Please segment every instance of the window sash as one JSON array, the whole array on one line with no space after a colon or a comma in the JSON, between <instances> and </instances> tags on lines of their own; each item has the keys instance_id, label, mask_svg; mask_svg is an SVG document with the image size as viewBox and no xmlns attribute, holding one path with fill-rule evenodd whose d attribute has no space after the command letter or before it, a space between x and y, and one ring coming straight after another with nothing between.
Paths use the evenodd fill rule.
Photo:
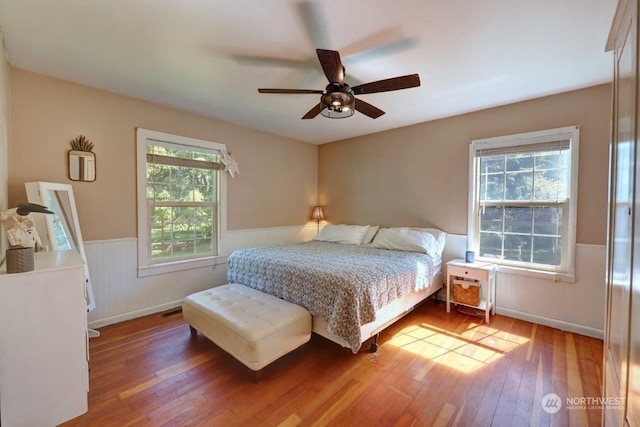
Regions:
<instances>
[{"instance_id":1,"label":"window sash","mask_svg":"<svg viewBox=\"0 0 640 427\"><path fill-rule=\"evenodd\" d=\"M567 194L570 188L570 163L566 158L570 153L564 141L557 141L561 143L554 148L554 144L533 144L536 148L520 145L513 147L500 147L497 151L487 150L476 151L475 163L478 172L475 183L478 187L478 199L480 203L487 200L504 201L517 201L521 200L538 201L548 200L553 201L568 200ZM522 191L522 185L530 197L510 197L509 190L514 188L513 181L519 178L525 180L521 184L519 190ZM549 165L544 159L549 156L558 162L554 165ZM556 181L555 186L550 188L545 183ZM492 186L494 190L490 195L488 191ZM498 194L494 193L496 188L501 190ZM518 147L521 151L511 150ZM524 160L525 166L519 165ZM493 170L488 169L493 165ZM493 152L487 156L487 152Z\"/></svg>"},{"instance_id":2,"label":"window sash","mask_svg":"<svg viewBox=\"0 0 640 427\"><path fill-rule=\"evenodd\" d=\"M567 247L564 243L568 229L569 202L519 202L515 203L507 201L508 202L492 202L482 203L479 207L478 212L477 243L478 259L492 260L501 264L523 268L533 268L546 271L565 271L567 267ZM561 228L555 233L536 231L536 227L543 226L536 222L535 209L544 208L548 207L560 212L560 222ZM505 210L510 208L531 208L531 219L527 223L528 230L508 231L506 226L514 224L507 222ZM544 247L541 255L536 243L542 239L561 239L560 253L554 256L560 262L552 263L536 262L536 257L539 259L544 256L544 250L555 250L554 247ZM524 252L528 255L528 261L517 260L505 256L505 252L514 251L506 247L507 237L520 237L520 241L526 241L528 245ZM501 225L499 230L482 229L482 213L488 208L496 208L503 209ZM491 235L489 234L499 235L501 240L500 256L496 257L482 252L482 235Z\"/></svg>"},{"instance_id":3,"label":"window sash","mask_svg":"<svg viewBox=\"0 0 640 427\"><path fill-rule=\"evenodd\" d=\"M204 202L188 203L180 202L176 203L166 202L156 202L148 199L148 208L151 237L150 255L151 263L157 263L175 260L188 259L217 255L216 222L216 203ZM202 225L202 221L182 222L177 220L173 214L173 208L208 208L212 211L208 221L211 226L210 236L206 239L206 229L197 229L198 225ZM156 208L170 208L172 214L166 221L162 221L162 227L157 227L158 223L153 220L153 214ZM168 234L168 238L154 239L154 231ZM165 247L163 251L157 252L157 246ZM203 244L207 245L208 250L202 250ZM154 256L154 247L156 247L156 253ZM181 230L186 226L188 230Z\"/></svg>"}]
</instances>

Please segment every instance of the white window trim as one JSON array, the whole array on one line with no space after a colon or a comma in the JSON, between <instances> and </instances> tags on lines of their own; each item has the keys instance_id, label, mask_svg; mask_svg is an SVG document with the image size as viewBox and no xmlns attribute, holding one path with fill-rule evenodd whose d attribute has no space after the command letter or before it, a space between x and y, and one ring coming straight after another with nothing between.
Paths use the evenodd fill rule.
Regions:
<instances>
[{"instance_id":1,"label":"white window trim","mask_svg":"<svg viewBox=\"0 0 640 427\"><path fill-rule=\"evenodd\" d=\"M194 148L212 149L227 153L227 147L223 144L139 128L138 127L136 132L137 172L137 216L138 238L138 277L169 273L196 268L216 266L224 261L223 249L227 234L226 201L226 173L221 173L219 182L218 219L218 255L193 259L169 261L160 263L152 263L149 256L150 239L147 206L147 186L146 161L147 140L183 145Z\"/></svg>"},{"instance_id":2,"label":"white window trim","mask_svg":"<svg viewBox=\"0 0 640 427\"><path fill-rule=\"evenodd\" d=\"M572 126L547 130L475 140L471 141L469 153L468 230L468 250L477 252L479 243L479 217L476 213L478 208L477 189L475 185L476 171L476 152L483 149L523 145L561 139L571 139L570 192L570 204L568 217L564 227L568 227L566 234L567 242L566 247L566 271L550 271L501 265L496 269L500 272L530 276L556 281L575 282L576 233L577 229L578 181L579 149L579 136L580 126ZM477 259L491 262L491 258L483 258L477 255Z\"/></svg>"}]
</instances>

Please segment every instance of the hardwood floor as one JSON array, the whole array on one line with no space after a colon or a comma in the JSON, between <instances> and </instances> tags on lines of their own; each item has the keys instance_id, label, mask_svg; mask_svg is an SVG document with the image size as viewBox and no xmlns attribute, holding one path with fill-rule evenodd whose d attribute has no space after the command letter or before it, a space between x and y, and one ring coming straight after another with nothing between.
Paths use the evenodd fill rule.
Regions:
<instances>
[{"instance_id":1,"label":"hardwood floor","mask_svg":"<svg viewBox=\"0 0 640 427\"><path fill-rule=\"evenodd\" d=\"M368 426L372 425L389 426L592 426L600 425L601 408L578 407L575 398L601 396L602 341L498 315L486 326L480 318L454 312L447 314L443 305L428 301L382 333L378 353L370 354L367 345L356 355L315 334L303 350L291 353L265 368L261 382L255 383L249 370L202 336L192 337L180 313L158 314L102 328L100 337L91 340L89 412L65 424L71 426L176 426L196 425L219 426ZM562 404L558 412L549 415L540 404L548 392L558 394L559 401L547 400L549 410L556 403Z\"/></svg>"}]
</instances>

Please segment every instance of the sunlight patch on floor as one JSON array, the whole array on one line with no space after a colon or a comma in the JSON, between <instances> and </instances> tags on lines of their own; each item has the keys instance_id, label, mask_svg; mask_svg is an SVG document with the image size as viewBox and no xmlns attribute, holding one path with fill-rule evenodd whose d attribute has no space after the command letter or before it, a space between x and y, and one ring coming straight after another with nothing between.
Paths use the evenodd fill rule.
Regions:
<instances>
[{"instance_id":1,"label":"sunlight patch on floor","mask_svg":"<svg viewBox=\"0 0 640 427\"><path fill-rule=\"evenodd\" d=\"M420 324L407 327L398 332L388 343L434 362L465 373L470 373L491 363L504 356L504 353L528 342L528 338L495 329L485 325L476 325L459 333L446 330L428 324Z\"/></svg>"}]
</instances>

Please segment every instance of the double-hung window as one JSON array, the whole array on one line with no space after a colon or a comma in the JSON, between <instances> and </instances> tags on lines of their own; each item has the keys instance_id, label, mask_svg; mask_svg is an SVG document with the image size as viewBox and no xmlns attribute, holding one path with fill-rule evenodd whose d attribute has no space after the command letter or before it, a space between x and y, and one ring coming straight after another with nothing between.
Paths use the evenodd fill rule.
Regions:
<instances>
[{"instance_id":1,"label":"double-hung window","mask_svg":"<svg viewBox=\"0 0 640 427\"><path fill-rule=\"evenodd\" d=\"M219 254L219 247L224 225L224 166L220 161L221 153L227 149L221 144L141 129L137 130L138 206L138 271L140 276L155 274L202 266L211 265Z\"/></svg>"},{"instance_id":2,"label":"double-hung window","mask_svg":"<svg viewBox=\"0 0 640 427\"><path fill-rule=\"evenodd\" d=\"M575 260L579 126L472 141L470 148L469 248L475 251L478 259L530 271L549 272L572 279L575 272Z\"/></svg>"}]
</instances>

